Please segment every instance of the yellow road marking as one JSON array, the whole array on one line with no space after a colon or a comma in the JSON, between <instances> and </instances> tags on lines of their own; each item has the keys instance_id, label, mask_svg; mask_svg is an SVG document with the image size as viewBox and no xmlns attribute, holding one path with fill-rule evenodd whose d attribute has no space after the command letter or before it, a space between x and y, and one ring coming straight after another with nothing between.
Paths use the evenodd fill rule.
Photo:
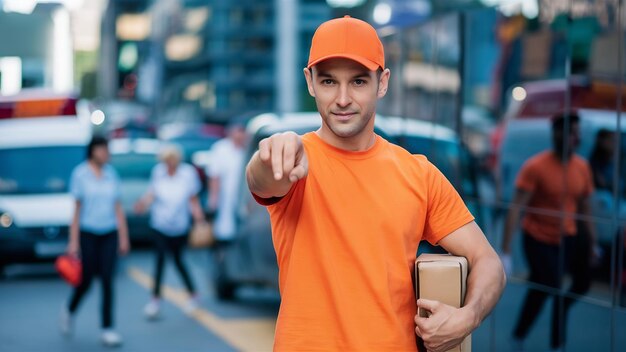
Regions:
<instances>
[{"instance_id":1,"label":"yellow road marking","mask_svg":"<svg viewBox=\"0 0 626 352\"><path fill-rule=\"evenodd\" d=\"M226 320L219 317L202 308L200 308L189 315L207 329L221 338L235 349L242 351L271 351L273 345L275 325L274 319L261 318L257 319L230 319ZM189 296L182 290L163 285L162 290L163 297L182 310L183 310ZM152 278L140 269L133 266L128 269L128 275L136 282L143 287L149 290L153 287L153 282Z\"/></svg>"}]
</instances>

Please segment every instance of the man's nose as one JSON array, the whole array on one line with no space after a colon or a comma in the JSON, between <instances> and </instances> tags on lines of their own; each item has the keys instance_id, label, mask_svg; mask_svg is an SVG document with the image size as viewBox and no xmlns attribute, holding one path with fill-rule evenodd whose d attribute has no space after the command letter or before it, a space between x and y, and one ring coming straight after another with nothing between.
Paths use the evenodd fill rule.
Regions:
<instances>
[{"instance_id":1,"label":"man's nose","mask_svg":"<svg viewBox=\"0 0 626 352\"><path fill-rule=\"evenodd\" d=\"M352 100L348 90L348 86L340 86L336 97L336 104L340 107L346 107L350 104Z\"/></svg>"}]
</instances>

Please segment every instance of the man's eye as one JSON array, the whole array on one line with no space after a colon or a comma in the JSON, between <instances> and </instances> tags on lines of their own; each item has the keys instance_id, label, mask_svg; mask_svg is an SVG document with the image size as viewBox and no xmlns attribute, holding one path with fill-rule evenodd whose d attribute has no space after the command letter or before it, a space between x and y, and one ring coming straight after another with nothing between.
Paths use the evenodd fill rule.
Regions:
<instances>
[{"instance_id":1,"label":"man's eye","mask_svg":"<svg viewBox=\"0 0 626 352\"><path fill-rule=\"evenodd\" d=\"M333 82L331 79L326 79L322 81L322 84L326 85L330 85L334 83Z\"/></svg>"},{"instance_id":2,"label":"man's eye","mask_svg":"<svg viewBox=\"0 0 626 352\"><path fill-rule=\"evenodd\" d=\"M355 85L357 86L361 86L366 84L366 81L361 79L356 79L354 82Z\"/></svg>"}]
</instances>

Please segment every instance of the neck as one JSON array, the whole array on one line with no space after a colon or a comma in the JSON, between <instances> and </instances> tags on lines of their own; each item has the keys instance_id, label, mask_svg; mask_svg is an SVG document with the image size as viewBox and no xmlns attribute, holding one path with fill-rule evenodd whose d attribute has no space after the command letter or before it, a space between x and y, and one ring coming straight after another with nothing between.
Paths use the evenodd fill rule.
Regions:
<instances>
[{"instance_id":1,"label":"neck","mask_svg":"<svg viewBox=\"0 0 626 352\"><path fill-rule=\"evenodd\" d=\"M553 150L554 155L560 160L566 162L570 160L573 154L574 153L564 153L563 151L559 150Z\"/></svg>"},{"instance_id":2,"label":"neck","mask_svg":"<svg viewBox=\"0 0 626 352\"><path fill-rule=\"evenodd\" d=\"M354 152L366 151L372 147L376 140L376 134L372 131L364 132L358 136L348 137L341 137L336 135L332 132L322 127L315 132L323 141L339 149Z\"/></svg>"}]
</instances>

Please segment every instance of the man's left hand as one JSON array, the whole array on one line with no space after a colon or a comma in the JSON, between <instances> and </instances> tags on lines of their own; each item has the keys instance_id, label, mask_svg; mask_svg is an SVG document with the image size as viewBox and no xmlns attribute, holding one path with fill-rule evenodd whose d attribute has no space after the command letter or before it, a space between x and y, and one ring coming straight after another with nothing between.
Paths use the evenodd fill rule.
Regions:
<instances>
[{"instance_id":1,"label":"man's left hand","mask_svg":"<svg viewBox=\"0 0 626 352\"><path fill-rule=\"evenodd\" d=\"M416 334L424 340L424 344L429 352L435 352L446 351L460 344L466 336L470 334L473 328L473 320L467 310L463 309L458 309L448 305L433 300L419 299L417 302L418 309L427 310L430 314L428 318L420 317L419 314L415 316L415 322L416 326L415 330Z\"/></svg>"}]
</instances>

